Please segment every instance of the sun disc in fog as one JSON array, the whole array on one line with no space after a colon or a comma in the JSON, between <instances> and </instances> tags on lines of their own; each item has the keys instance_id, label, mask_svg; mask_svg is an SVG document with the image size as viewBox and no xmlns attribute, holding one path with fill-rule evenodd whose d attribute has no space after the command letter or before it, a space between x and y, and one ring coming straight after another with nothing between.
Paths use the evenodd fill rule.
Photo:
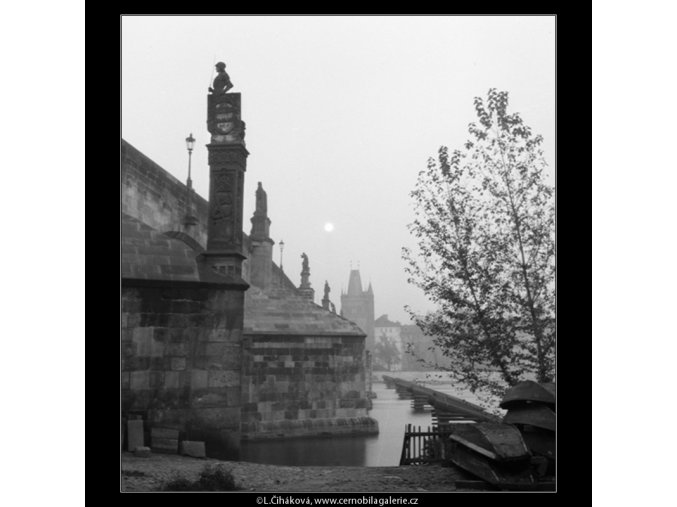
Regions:
<instances>
[{"instance_id":1,"label":"sun disc in fog","mask_svg":"<svg viewBox=\"0 0 677 507\"><path fill-rule=\"evenodd\" d=\"M334 230L334 226L332 223L328 222L324 224L324 229L326 232L330 232Z\"/></svg>"}]
</instances>

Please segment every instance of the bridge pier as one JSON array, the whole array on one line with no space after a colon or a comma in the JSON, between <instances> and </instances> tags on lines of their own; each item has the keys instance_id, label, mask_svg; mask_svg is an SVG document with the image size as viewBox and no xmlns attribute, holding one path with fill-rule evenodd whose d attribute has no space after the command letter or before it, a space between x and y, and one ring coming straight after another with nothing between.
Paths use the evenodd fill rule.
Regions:
<instances>
[{"instance_id":1,"label":"bridge pier","mask_svg":"<svg viewBox=\"0 0 677 507\"><path fill-rule=\"evenodd\" d=\"M423 412L426 404L428 404L428 396L419 394L414 394L412 402L412 407L415 412Z\"/></svg>"},{"instance_id":2,"label":"bridge pier","mask_svg":"<svg viewBox=\"0 0 677 507\"><path fill-rule=\"evenodd\" d=\"M395 389L398 395L399 399L410 399L412 396L411 391L406 388L396 384Z\"/></svg>"}]
</instances>

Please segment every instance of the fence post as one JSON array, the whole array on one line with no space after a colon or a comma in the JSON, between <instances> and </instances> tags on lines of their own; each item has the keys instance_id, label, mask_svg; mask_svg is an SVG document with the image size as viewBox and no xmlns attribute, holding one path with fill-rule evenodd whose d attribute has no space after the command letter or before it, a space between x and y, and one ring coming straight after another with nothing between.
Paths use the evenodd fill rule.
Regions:
<instances>
[{"instance_id":1,"label":"fence post","mask_svg":"<svg viewBox=\"0 0 677 507\"><path fill-rule=\"evenodd\" d=\"M408 464L407 461L406 457L408 446L409 433L408 429L410 425L408 424L406 425L405 426L405 432L403 440L403 444L402 449L400 461L400 466Z\"/></svg>"}]
</instances>

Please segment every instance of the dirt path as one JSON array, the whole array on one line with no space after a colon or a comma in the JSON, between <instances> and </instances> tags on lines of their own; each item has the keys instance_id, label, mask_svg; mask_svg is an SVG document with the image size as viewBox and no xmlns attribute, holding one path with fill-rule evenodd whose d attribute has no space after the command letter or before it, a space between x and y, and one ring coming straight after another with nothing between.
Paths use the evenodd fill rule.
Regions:
<instances>
[{"instance_id":1,"label":"dirt path","mask_svg":"<svg viewBox=\"0 0 677 507\"><path fill-rule=\"evenodd\" d=\"M122 491L157 491L163 483L177 475L196 480L199 473L206 464L221 464L231 471L237 484L246 491L265 492L377 492L456 491L455 481L466 477L458 469L438 466L368 467L301 467L266 465L244 462L227 462L210 459L197 459L173 455L155 454L147 458L138 458L128 453L122 453Z\"/></svg>"}]
</instances>

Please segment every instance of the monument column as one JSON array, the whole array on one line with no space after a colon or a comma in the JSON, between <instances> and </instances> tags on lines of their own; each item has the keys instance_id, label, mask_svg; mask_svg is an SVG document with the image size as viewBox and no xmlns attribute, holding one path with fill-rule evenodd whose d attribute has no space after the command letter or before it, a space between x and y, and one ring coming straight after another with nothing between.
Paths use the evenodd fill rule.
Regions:
<instances>
[{"instance_id":1,"label":"monument column","mask_svg":"<svg viewBox=\"0 0 677 507\"><path fill-rule=\"evenodd\" d=\"M210 172L209 207L207 248L203 255L216 272L241 277L242 262L246 257L242 254L243 206L244 174L246 170L246 159L249 154L245 146L245 124L241 119L241 94L213 91L208 97L208 129L211 135L211 142L207 146Z\"/></svg>"}]
</instances>

